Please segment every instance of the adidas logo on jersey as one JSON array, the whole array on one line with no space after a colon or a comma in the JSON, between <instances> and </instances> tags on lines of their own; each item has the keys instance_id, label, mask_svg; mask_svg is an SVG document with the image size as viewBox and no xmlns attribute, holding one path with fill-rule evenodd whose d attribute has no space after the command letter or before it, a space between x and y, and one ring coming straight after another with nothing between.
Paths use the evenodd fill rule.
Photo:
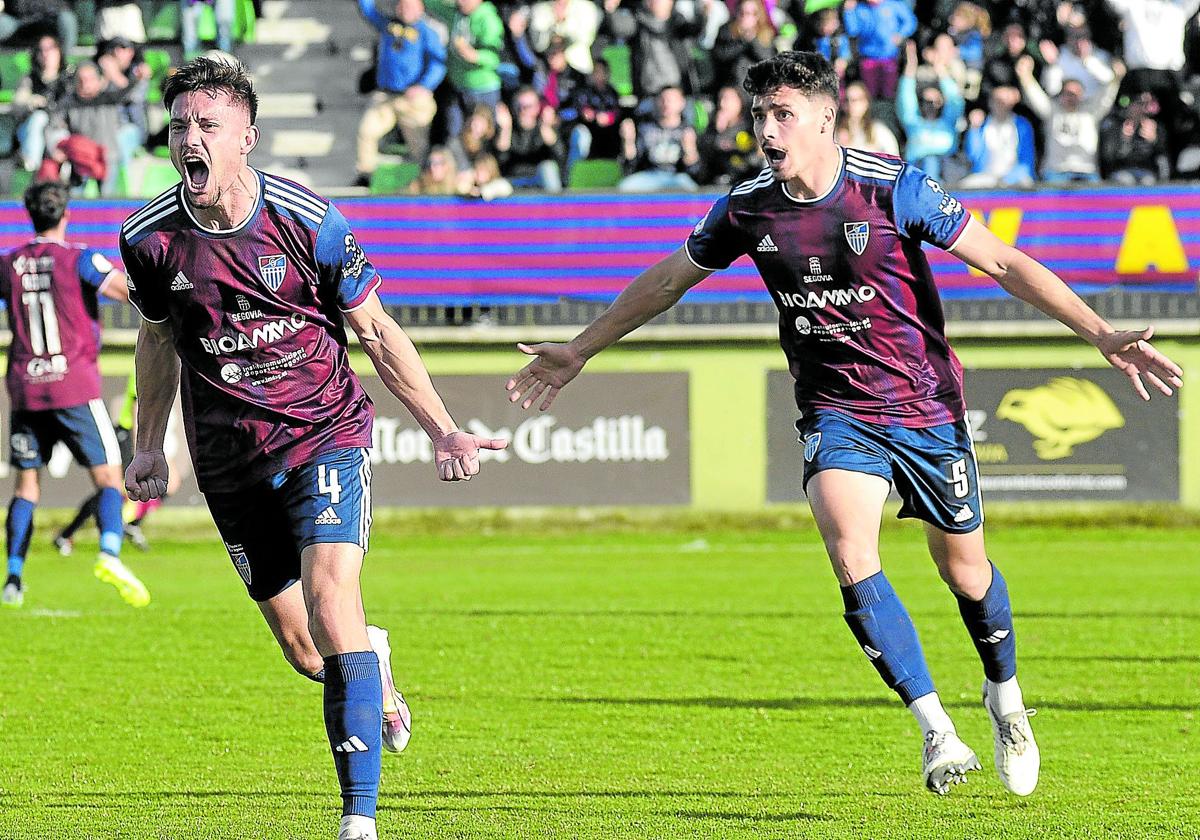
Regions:
<instances>
[{"instance_id":1,"label":"adidas logo on jersey","mask_svg":"<svg viewBox=\"0 0 1200 840\"><path fill-rule=\"evenodd\" d=\"M194 287L191 281L180 271L175 276L170 285L170 291L176 292L180 291L193 289Z\"/></svg>"},{"instance_id":2,"label":"adidas logo on jersey","mask_svg":"<svg viewBox=\"0 0 1200 840\"><path fill-rule=\"evenodd\" d=\"M337 752L345 753L364 752L369 751L369 747L356 735L352 735L349 739L336 746L334 749Z\"/></svg>"},{"instance_id":3,"label":"adidas logo on jersey","mask_svg":"<svg viewBox=\"0 0 1200 840\"><path fill-rule=\"evenodd\" d=\"M778 252L778 248L773 241L769 234L762 238L757 247L757 252Z\"/></svg>"},{"instance_id":4,"label":"adidas logo on jersey","mask_svg":"<svg viewBox=\"0 0 1200 840\"><path fill-rule=\"evenodd\" d=\"M342 524L342 520L336 513L332 507L327 507L323 512L316 517L315 524L320 525L338 525Z\"/></svg>"}]
</instances>

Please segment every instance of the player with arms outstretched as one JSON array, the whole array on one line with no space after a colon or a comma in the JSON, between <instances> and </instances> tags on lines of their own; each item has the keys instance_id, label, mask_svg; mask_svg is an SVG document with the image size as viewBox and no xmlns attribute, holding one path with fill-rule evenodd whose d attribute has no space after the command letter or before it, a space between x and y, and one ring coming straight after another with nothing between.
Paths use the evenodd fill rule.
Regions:
<instances>
[{"instance_id":1,"label":"player with arms outstretched","mask_svg":"<svg viewBox=\"0 0 1200 840\"><path fill-rule=\"evenodd\" d=\"M244 68L231 61L196 58L164 82L171 156L183 180L128 218L119 241L130 282L130 298L144 317L135 354L138 398L135 455L126 475L126 488L136 501L160 497L167 488L168 469L162 448L171 406L180 383L186 433L199 485L232 560L292 667L324 686L324 719L344 802L338 840L374 840L381 745L398 752L408 742L409 714L391 679L387 633L366 625L359 581L371 525L370 458L374 409L348 362L345 321L353 328L387 388L408 408L433 441L436 465L442 480L467 480L479 470L478 450L506 445L457 430L411 341L384 310L376 294L380 280L340 212L327 200L292 182L252 169L246 159L258 143L257 98Z\"/></svg>"},{"instance_id":2,"label":"player with arms outstretched","mask_svg":"<svg viewBox=\"0 0 1200 840\"><path fill-rule=\"evenodd\" d=\"M930 242L986 273L1011 294L1038 307L1088 341L1148 399L1146 382L1166 395L1181 384L1181 369L1147 343L1152 331L1117 331L1096 314L1053 273L1022 252L1001 242L926 174L898 158L839 147L834 139L839 84L831 66L816 53L786 52L750 68L744 86L751 95L755 132L769 166L716 202L681 248L636 278L607 311L568 344L520 345L534 359L507 384L513 401L545 410L591 357L675 303L687 290L746 253L753 259L779 310L780 339L794 379L804 451L804 485L844 599L844 616L864 654L916 717L924 740L922 755L925 786L941 795L980 765L973 751L960 740L936 693L913 623L882 571L877 542L884 503L892 485L904 501L899 516L923 519L932 560L954 595L985 672L983 702L993 726L996 767L1007 790L1025 796L1038 784L1039 756L1016 675L1015 635L1006 583L986 556L976 464L964 415L961 366L945 339L942 307L921 243Z\"/></svg>"},{"instance_id":3,"label":"player with arms outstretched","mask_svg":"<svg viewBox=\"0 0 1200 840\"><path fill-rule=\"evenodd\" d=\"M87 468L97 489L95 516L100 533L100 553L93 571L98 578L115 586L126 603L139 608L151 601L145 585L119 560L122 538L120 452L101 394L101 379L97 359L100 347L98 295L121 301L128 300L124 275L100 251L66 241L69 193L64 185L49 182L32 185L23 198L37 237L6 255L0 263L0 294L7 305L13 337L9 350L7 385L11 403L10 448L17 479L7 518L8 574L0 600L5 606L20 607L24 599L23 567L33 531L33 515L40 498L39 472L57 442L63 441L79 464Z\"/></svg>"}]
</instances>

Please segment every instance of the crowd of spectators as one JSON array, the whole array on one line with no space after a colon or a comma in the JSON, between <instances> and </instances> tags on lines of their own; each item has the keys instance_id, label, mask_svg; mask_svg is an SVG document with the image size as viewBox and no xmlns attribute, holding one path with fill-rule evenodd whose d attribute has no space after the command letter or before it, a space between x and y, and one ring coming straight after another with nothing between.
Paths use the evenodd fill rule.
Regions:
<instances>
[{"instance_id":1,"label":"crowd of spectators","mask_svg":"<svg viewBox=\"0 0 1200 840\"><path fill-rule=\"evenodd\" d=\"M1200 141L1192 81L1200 46L1196 18L1200 0L651 0L426 0L357 0L363 17L377 30L377 64L363 90L371 97L359 128L357 179L365 186L378 163L379 142L398 127L409 159L423 168L410 191L500 196L521 188L561 191L579 160L602 158L620 162L622 191L694 190L704 185L726 185L752 175L762 166L741 81L748 66L786 49L815 49L830 59L844 83L837 137L844 144L903 156L945 181L969 188L1108 180L1141 185L1200 173ZM614 49L629 62L619 69L610 60ZM623 71L620 91L613 84L616 69Z\"/></svg>"},{"instance_id":2,"label":"crowd of spectators","mask_svg":"<svg viewBox=\"0 0 1200 840\"><path fill-rule=\"evenodd\" d=\"M118 194L120 172L127 171L136 153L166 142L159 108L148 109L153 72L146 59L147 13L164 4L121 0L89 0L90 47L80 46L80 4L69 0L1 0L0 5L0 46L9 51L28 48L30 71L13 92L11 113L15 121L16 165L41 179L66 180L80 192L90 182L95 182L102 197ZM176 6L182 56L190 57L201 52L197 23L206 5L213 11L217 48L229 53L233 48L234 0L166 0Z\"/></svg>"}]
</instances>

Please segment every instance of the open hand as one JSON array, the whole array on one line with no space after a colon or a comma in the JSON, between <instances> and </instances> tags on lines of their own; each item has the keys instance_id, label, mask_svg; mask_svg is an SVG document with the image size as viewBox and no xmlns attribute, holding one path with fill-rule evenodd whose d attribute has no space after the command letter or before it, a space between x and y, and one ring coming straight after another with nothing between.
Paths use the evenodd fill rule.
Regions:
<instances>
[{"instance_id":1,"label":"open hand","mask_svg":"<svg viewBox=\"0 0 1200 840\"><path fill-rule=\"evenodd\" d=\"M506 383L506 388L510 392L509 400L514 403L521 401L522 408L529 409L539 398L544 396L538 410L544 411L549 408L558 392L580 372L586 361L569 344L541 343L533 345L517 344L520 351L535 358Z\"/></svg>"},{"instance_id":2,"label":"open hand","mask_svg":"<svg viewBox=\"0 0 1200 840\"><path fill-rule=\"evenodd\" d=\"M1142 330L1116 331L1101 339L1096 347L1110 364L1129 378L1135 390L1143 400L1150 400L1150 395L1143 381L1142 376L1156 389L1163 394L1169 396L1173 393L1172 387L1178 388L1183 385L1181 368L1151 345L1149 341L1153 334L1153 326Z\"/></svg>"}]
</instances>

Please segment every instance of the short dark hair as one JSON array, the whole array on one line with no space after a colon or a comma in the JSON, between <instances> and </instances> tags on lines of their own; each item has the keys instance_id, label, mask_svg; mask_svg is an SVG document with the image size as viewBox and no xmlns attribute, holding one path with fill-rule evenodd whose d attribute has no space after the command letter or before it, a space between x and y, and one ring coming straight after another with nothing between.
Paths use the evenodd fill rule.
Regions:
<instances>
[{"instance_id":1,"label":"short dark hair","mask_svg":"<svg viewBox=\"0 0 1200 840\"><path fill-rule=\"evenodd\" d=\"M64 216L69 200L69 191L67 185L54 181L43 181L31 185L24 194L24 204L36 232L42 232L54 228Z\"/></svg>"},{"instance_id":2,"label":"short dark hair","mask_svg":"<svg viewBox=\"0 0 1200 840\"><path fill-rule=\"evenodd\" d=\"M836 103L839 98L839 85L837 76L831 64L820 53L800 51L785 51L751 66L743 83L743 88L752 96L760 96L773 93L783 87L793 88L806 97L826 96Z\"/></svg>"},{"instance_id":3,"label":"short dark hair","mask_svg":"<svg viewBox=\"0 0 1200 840\"><path fill-rule=\"evenodd\" d=\"M203 91L214 93L224 90L233 101L241 104L247 108L250 118L250 123L254 124L257 116L258 98L245 66L233 59L204 57L200 56L186 63L165 79L162 86L163 102L168 111L178 96L188 92Z\"/></svg>"}]
</instances>

